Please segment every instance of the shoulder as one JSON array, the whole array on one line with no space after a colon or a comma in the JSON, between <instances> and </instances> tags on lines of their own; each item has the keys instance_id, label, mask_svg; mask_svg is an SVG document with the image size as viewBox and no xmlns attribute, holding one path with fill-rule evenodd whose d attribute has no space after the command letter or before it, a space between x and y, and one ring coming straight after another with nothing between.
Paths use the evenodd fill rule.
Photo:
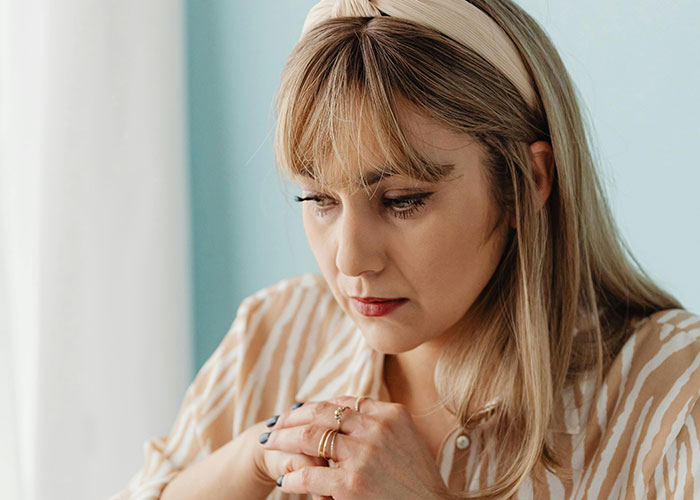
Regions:
<instances>
[{"instance_id":1,"label":"shoulder","mask_svg":"<svg viewBox=\"0 0 700 500\"><path fill-rule=\"evenodd\" d=\"M669 309L657 312L639 321L636 327L637 332L655 333L661 341L678 334L682 336L690 335L697 338L700 333L700 315L681 309Z\"/></svg>"},{"instance_id":2,"label":"shoulder","mask_svg":"<svg viewBox=\"0 0 700 500\"><path fill-rule=\"evenodd\" d=\"M659 311L636 322L633 333L623 347L611 366L605 378L605 385L608 393L617 395L617 400L642 411L664 411L668 409L680 410L679 404L689 410L688 406L695 402L700 391L700 317L687 311L679 309Z\"/></svg>"},{"instance_id":3,"label":"shoulder","mask_svg":"<svg viewBox=\"0 0 700 500\"><path fill-rule=\"evenodd\" d=\"M334 318L344 314L335 301L323 277L317 274L310 273L279 281L252 294L243 300L237 310L235 318L214 353L202 367L224 360L247 358L248 363L263 350L268 343L272 341L278 344L292 328L306 332L313 324L322 328Z\"/></svg>"},{"instance_id":4,"label":"shoulder","mask_svg":"<svg viewBox=\"0 0 700 500\"><path fill-rule=\"evenodd\" d=\"M700 387L700 328L700 316L681 309L671 309L657 312L638 321L635 326L635 331L623 347L616 361L622 371L628 378L632 377L638 385L653 380L657 389L661 391L670 384L677 384L682 378L691 383L686 389L697 392Z\"/></svg>"},{"instance_id":5,"label":"shoulder","mask_svg":"<svg viewBox=\"0 0 700 500\"><path fill-rule=\"evenodd\" d=\"M202 367L203 372L213 365L232 364L234 360L250 359L258 354L270 341L280 337L293 325L303 323L302 328L308 328L308 319L316 319L316 325L324 322L318 320L318 316L330 316L343 314L335 301L323 277L317 274L309 273L283 280L259 290L247 297L240 303L232 323L215 351Z\"/></svg>"},{"instance_id":6,"label":"shoulder","mask_svg":"<svg viewBox=\"0 0 700 500\"><path fill-rule=\"evenodd\" d=\"M324 399L344 393L375 394L378 369L383 365L383 357L367 346L358 327L338 304L323 277L315 273L285 280L259 291L244 300L230 333L234 336L240 359L241 378L251 380L259 386L260 391L270 392L270 387L278 387L274 403Z\"/></svg>"},{"instance_id":7,"label":"shoulder","mask_svg":"<svg viewBox=\"0 0 700 500\"><path fill-rule=\"evenodd\" d=\"M685 310L674 309L660 311L638 321L633 334L627 341L608 371L596 405L597 421L609 435L612 441L641 453L652 462L664 453L668 445L678 434L681 424L693 409L700 394L700 317Z\"/></svg>"},{"instance_id":8,"label":"shoulder","mask_svg":"<svg viewBox=\"0 0 700 500\"><path fill-rule=\"evenodd\" d=\"M314 312L314 306L329 301L334 301L331 292L322 276L317 274L309 273L279 281L252 294L242 301L237 313L237 318L247 318L264 313L265 318L259 319L269 321L277 321L300 313L300 306L305 313Z\"/></svg>"},{"instance_id":9,"label":"shoulder","mask_svg":"<svg viewBox=\"0 0 700 500\"><path fill-rule=\"evenodd\" d=\"M636 320L631 334L608 368L600 386L595 383L595 374L591 373L580 376L563 391L561 401L565 409L565 426L555 428L574 434L586 429L594 435L604 434L611 425L625 426L633 422L640 423L645 418L663 418L664 412L690 412L700 393L700 316L681 309L659 311L647 317Z\"/></svg>"},{"instance_id":10,"label":"shoulder","mask_svg":"<svg viewBox=\"0 0 700 500\"><path fill-rule=\"evenodd\" d=\"M337 303L322 276L315 274L306 274L284 280L257 291L242 301L234 321L220 346L222 354L219 359L234 360L236 369L230 372L231 380L235 379L235 400L240 403L233 419L234 434L254 423L282 411L298 400L298 392L306 384L315 367L336 348L334 340L347 330L350 320ZM225 373L224 369L216 369L216 373Z\"/></svg>"},{"instance_id":11,"label":"shoulder","mask_svg":"<svg viewBox=\"0 0 700 500\"><path fill-rule=\"evenodd\" d=\"M313 328L322 330L345 313L338 305L325 281L321 275L309 273L279 281L252 294L242 301L228 335L243 341L247 344L259 344L274 339L278 341L287 337L294 332L305 332Z\"/></svg>"},{"instance_id":12,"label":"shoulder","mask_svg":"<svg viewBox=\"0 0 700 500\"><path fill-rule=\"evenodd\" d=\"M355 346L362 342L351 319L338 304L323 277L318 274L306 274L284 280L260 290L248 297L241 303L234 321L224 341L237 351L240 362L240 370L244 373L253 373L265 365L271 377L273 372L284 378L294 366L295 377L304 378L321 359L349 345Z\"/></svg>"}]
</instances>

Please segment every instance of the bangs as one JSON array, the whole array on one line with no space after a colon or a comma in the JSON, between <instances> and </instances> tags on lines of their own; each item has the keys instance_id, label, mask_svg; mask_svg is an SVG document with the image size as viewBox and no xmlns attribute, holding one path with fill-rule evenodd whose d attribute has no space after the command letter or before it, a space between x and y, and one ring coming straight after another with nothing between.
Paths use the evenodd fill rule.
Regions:
<instances>
[{"instance_id":1,"label":"bangs","mask_svg":"<svg viewBox=\"0 0 700 500\"><path fill-rule=\"evenodd\" d=\"M410 70L385 43L379 43L371 34L371 25L384 19L340 18L326 22L307 33L291 55L284 72L278 96L278 121L275 144L279 168L292 178L302 176L314 179L321 187L330 188L353 185L364 188L383 175L401 175L435 183L447 174L447 168L425 158L411 146L401 126L401 116L413 106L410 101L392 82L402 81Z\"/></svg>"}]
</instances>

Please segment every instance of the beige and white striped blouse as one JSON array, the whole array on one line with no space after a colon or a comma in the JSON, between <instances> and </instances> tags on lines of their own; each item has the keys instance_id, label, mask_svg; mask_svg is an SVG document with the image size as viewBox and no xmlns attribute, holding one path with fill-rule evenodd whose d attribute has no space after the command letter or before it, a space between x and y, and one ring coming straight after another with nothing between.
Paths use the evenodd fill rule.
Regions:
<instances>
[{"instance_id":1,"label":"beige and white striped blouse","mask_svg":"<svg viewBox=\"0 0 700 500\"><path fill-rule=\"evenodd\" d=\"M358 329L334 300L322 277L310 274L278 283L244 300L228 333L192 383L169 435L156 438L145 443L145 464L131 481L127 489L111 499L156 499L179 471L207 455L255 423L287 410L293 402L329 399L337 395L366 395L388 401L388 392L382 381L383 356L368 347ZM517 493L520 499L583 499L700 498L700 407L696 403L700 388L700 317L681 310L661 311L639 322L634 333L611 366L602 388L593 395L593 384L584 380L566 389L559 403L564 419L560 428L552 428L549 437L573 470L573 477L560 477L544 469L533 472ZM453 490L474 490L494 480L487 430L478 428L466 433L456 427L444 439L437 458L442 477ZM274 490L268 499L301 498Z\"/></svg>"}]
</instances>

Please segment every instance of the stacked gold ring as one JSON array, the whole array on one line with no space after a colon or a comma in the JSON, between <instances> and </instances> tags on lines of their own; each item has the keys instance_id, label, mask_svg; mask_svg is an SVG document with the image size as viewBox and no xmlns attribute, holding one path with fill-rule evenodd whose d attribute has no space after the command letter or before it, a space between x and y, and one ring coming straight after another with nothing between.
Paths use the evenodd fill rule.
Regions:
<instances>
[{"instance_id":1,"label":"stacked gold ring","mask_svg":"<svg viewBox=\"0 0 700 500\"><path fill-rule=\"evenodd\" d=\"M334 449L335 436L337 435L338 431L331 428L327 428L324 432L319 442L318 453L319 458L327 459L332 458ZM326 449L330 443L330 455L326 454Z\"/></svg>"},{"instance_id":2,"label":"stacked gold ring","mask_svg":"<svg viewBox=\"0 0 700 500\"><path fill-rule=\"evenodd\" d=\"M335 457L334 450L334 445L336 437L337 436L339 432L338 431L334 431L330 439L330 453L328 457L329 459L334 460L334 455Z\"/></svg>"}]
</instances>

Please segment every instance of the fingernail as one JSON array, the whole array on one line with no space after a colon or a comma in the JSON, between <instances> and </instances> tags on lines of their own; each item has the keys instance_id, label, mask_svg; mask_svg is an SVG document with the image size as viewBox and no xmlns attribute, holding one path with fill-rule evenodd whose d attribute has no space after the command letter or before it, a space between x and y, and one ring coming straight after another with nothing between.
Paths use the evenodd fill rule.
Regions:
<instances>
[{"instance_id":1,"label":"fingernail","mask_svg":"<svg viewBox=\"0 0 700 500\"><path fill-rule=\"evenodd\" d=\"M266 422L266 425L269 429L269 427L273 427L276 423L279 417L279 415L275 415L275 416L269 418Z\"/></svg>"},{"instance_id":2,"label":"fingernail","mask_svg":"<svg viewBox=\"0 0 700 500\"><path fill-rule=\"evenodd\" d=\"M300 402L296 403L290 407L290 410L294 410L300 407L304 404L303 402Z\"/></svg>"},{"instance_id":3,"label":"fingernail","mask_svg":"<svg viewBox=\"0 0 700 500\"><path fill-rule=\"evenodd\" d=\"M284 475L282 475L278 477L276 481L277 486L280 487L282 486L282 482L284 477Z\"/></svg>"},{"instance_id":4,"label":"fingernail","mask_svg":"<svg viewBox=\"0 0 700 500\"><path fill-rule=\"evenodd\" d=\"M262 434L261 434L258 439L260 444L264 444L268 441L270 434L270 432L266 432Z\"/></svg>"}]
</instances>

